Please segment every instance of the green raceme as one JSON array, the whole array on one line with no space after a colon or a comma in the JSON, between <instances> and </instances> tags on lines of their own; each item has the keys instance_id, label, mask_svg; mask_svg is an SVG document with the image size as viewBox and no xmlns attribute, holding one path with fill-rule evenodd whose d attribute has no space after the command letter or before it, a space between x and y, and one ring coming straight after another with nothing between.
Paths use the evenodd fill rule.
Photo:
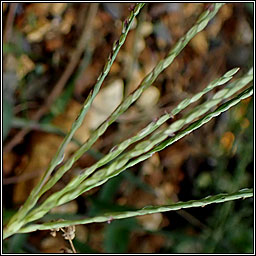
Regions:
<instances>
[{"instance_id":1,"label":"green raceme","mask_svg":"<svg viewBox=\"0 0 256 256\"><path fill-rule=\"evenodd\" d=\"M39 204L37 204L42 195L53 187L83 154L90 150L92 146L111 124L117 120L141 95L146 89L150 87L161 73L172 64L174 60L192 39L212 20L224 3L214 3L200 15L196 22L186 34L178 40L164 59L160 60L151 72L147 74L134 92L127 96L107 119L96 129L92 133L89 139L81 145L79 149L60 167L56 168L64 160L65 149L82 123L112 66L120 49L124 43L134 20L145 4L139 3L134 6L129 15L123 23L120 37L114 44L105 65L94 86L84 103L78 116L63 141L40 181L34 188L25 203L11 219L5 228L3 233L4 239L16 233L26 233L38 230L43 230L97 222L105 222L111 219L120 219L161 212L170 211L193 207L203 207L210 204L248 198L253 196L253 189L244 189L231 194L221 194L187 202L178 202L172 205L158 206L148 206L134 211L114 212L91 218L76 220L57 221L40 224L31 224L32 221L37 221L55 207L69 202L86 192L104 183L133 166L149 158L155 153L160 151L186 136L202 126L240 102L253 94L253 87L247 87L253 80L253 71L252 67L246 74L232 80L240 68L233 68L220 77L211 82L201 91L192 96L185 99L169 112L165 113L156 120L152 121L135 135L121 142L95 163L89 167L82 170L79 175L73 177L65 187L49 196ZM197 102L210 91L216 92L212 97L194 107L190 111L171 123L167 125L167 121L174 117L193 103Z\"/></svg>"}]
</instances>

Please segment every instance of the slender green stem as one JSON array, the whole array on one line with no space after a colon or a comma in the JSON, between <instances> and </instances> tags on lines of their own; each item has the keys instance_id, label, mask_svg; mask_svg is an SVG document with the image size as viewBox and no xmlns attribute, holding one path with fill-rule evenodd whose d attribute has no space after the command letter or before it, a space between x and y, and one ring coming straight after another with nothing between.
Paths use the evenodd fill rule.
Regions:
<instances>
[{"instance_id":1,"label":"slender green stem","mask_svg":"<svg viewBox=\"0 0 256 256\"><path fill-rule=\"evenodd\" d=\"M48 181L40 192L40 196L41 195L53 186L72 166L84 153L90 149L90 148L96 141L106 130L123 112L127 110L132 103L136 101L145 89L146 89L153 83L160 73L172 63L174 59L182 50L195 35L205 28L208 23L216 14L220 8L224 3L217 3L213 5L212 11L208 10L202 13L194 26L179 40L168 54L166 58L160 61L156 66L143 80L138 88L124 100L110 116L107 120L100 125L98 129L93 132L87 142L84 143L74 154L62 167L58 169L54 176Z\"/></svg>"},{"instance_id":2,"label":"slender green stem","mask_svg":"<svg viewBox=\"0 0 256 256\"><path fill-rule=\"evenodd\" d=\"M77 118L73 124L69 132L64 139L58 150L56 154L50 163L48 168L39 182L34 188L30 194L24 205L20 209L13 217L7 225L7 229L13 230L13 232L17 231L21 226L22 220L29 210L33 208L36 203L41 195L40 190L47 180L56 166L62 162L64 158L64 151L66 147L72 138L77 129L81 126L83 120L90 107L100 88L105 78L109 72L112 65L120 49L123 44L130 29L133 21L138 14L140 10L144 5L144 3L140 3L135 6L134 11L131 11L130 15L123 24L122 32L119 40L114 43L113 48L104 67L103 72L99 76L93 90L91 92L85 101L81 110Z\"/></svg>"},{"instance_id":3,"label":"slender green stem","mask_svg":"<svg viewBox=\"0 0 256 256\"><path fill-rule=\"evenodd\" d=\"M108 168L104 168L98 171L93 175L86 180L77 187L71 191L63 195L55 201L55 205L56 204L60 205L66 202L70 201L70 198L74 199L79 195L97 186L101 185L111 178L116 176L125 170L149 158L156 152L160 151L169 146L180 139L189 134L211 120L214 117L216 117L244 99L251 96L253 92L253 87L250 87L236 97L223 104L214 111L201 118L197 121L188 126L188 127L174 136L162 141L158 146L136 158L130 162L127 163L126 159L119 160L112 164ZM42 213L46 211L46 209L42 207L39 207ZM32 219L30 220L26 222L32 221ZM125 161L126 165L123 164ZM30 217L34 218L32 215ZM36 209L34 213L36 213ZM47 205L44 206L47 207Z\"/></svg>"},{"instance_id":4,"label":"slender green stem","mask_svg":"<svg viewBox=\"0 0 256 256\"><path fill-rule=\"evenodd\" d=\"M19 233L27 233L32 232L38 230L47 230L76 225L94 223L106 222L110 220L114 220L127 218L156 213L171 211L176 211L182 209L196 207L204 207L211 204L216 203L222 203L235 200L248 198L253 197L253 189L242 189L237 192L229 194L225 194L225 193L212 196L208 196L202 199L198 200L193 200L185 202L178 202L170 205L160 206L148 206L138 210L131 211L117 212L107 213L103 215L79 220L65 220L52 222L41 224L32 224L19 230Z\"/></svg>"},{"instance_id":5,"label":"slender green stem","mask_svg":"<svg viewBox=\"0 0 256 256\"><path fill-rule=\"evenodd\" d=\"M77 186L97 169L104 165L108 163L122 153L129 146L134 143L144 138L158 128L169 119L173 117L188 106L201 98L205 94L216 87L222 85L227 82L230 81L239 69L235 68L227 72L221 77L213 81L203 90L192 97L185 99L175 108L171 112L165 114L156 121L151 122L151 123L134 136L130 138L115 146L114 149L93 165L85 170L80 175L73 178L67 186L60 191L55 193L53 197L59 196L60 197L67 192L73 189L74 186ZM183 124L178 128L182 128L190 119L187 117L181 120L185 120ZM206 111L207 107L201 107L204 105L200 105L199 109L202 115L202 111ZM209 110L209 106L212 106L213 103L216 104L216 99L214 102L207 105ZM223 98L222 94L218 102ZM141 146L144 147L143 141ZM197 109L196 113L199 117ZM166 137L169 135L165 135ZM134 153L131 154L134 155Z\"/></svg>"},{"instance_id":6,"label":"slender green stem","mask_svg":"<svg viewBox=\"0 0 256 256\"><path fill-rule=\"evenodd\" d=\"M158 138L156 138L158 146L153 147L151 144L149 149L146 147L144 147L137 149L141 155L130 162L128 162L131 157L131 155L128 157L123 157L113 162L109 167L105 168L99 170L79 185L75 183L69 183L69 187L73 189L63 194L63 190L55 193L50 196L45 202L26 216L23 223L27 223L40 218L44 216L49 210L55 206L63 204L74 199L83 193L97 186L101 185L111 178L119 174L125 170L151 157L154 153L159 151L172 144L206 123L212 119L212 118L217 116L242 100L252 95L253 89L250 87L236 97L232 99L226 103L217 108L215 111L208 114L190 125L185 129L177 134L173 137L166 138L161 136ZM150 143L152 142L150 140L145 142ZM154 141L153 145L156 145L155 140ZM148 152L146 152L150 149L152 149Z\"/></svg>"}]
</instances>

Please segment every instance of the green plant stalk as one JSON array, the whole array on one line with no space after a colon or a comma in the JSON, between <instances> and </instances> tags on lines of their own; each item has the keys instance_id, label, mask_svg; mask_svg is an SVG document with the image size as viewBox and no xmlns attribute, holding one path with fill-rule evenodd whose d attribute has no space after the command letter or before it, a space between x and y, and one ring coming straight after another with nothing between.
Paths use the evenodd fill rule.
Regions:
<instances>
[{"instance_id":1,"label":"green plant stalk","mask_svg":"<svg viewBox=\"0 0 256 256\"><path fill-rule=\"evenodd\" d=\"M201 14L196 23L175 45L172 50L168 53L167 57L159 62L155 67L143 80L138 88L123 101L109 117L109 118L100 125L91 135L87 142L84 143L62 167L58 169L54 176L48 181L40 192L40 196L45 192L51 188L72 166L84 153L90 149L90 148L95 142L118 117L129 108L129 106L139 98L143 91L149 87L153 83L160 73L172 63L174 59L182 50L194 36L205 28L208 23L216 14L220 8L224 3L215 3L212 10L213 11L207 10Z\"/></svg>"},{"instance_id":2,"label":"green plant stalk","mask_svg":"<svg viewBox=\"0 0 256 256\"><path fill-rule=\"evenodd\" d=\"M44 216L50 209L54 207L65 203L74 199L83 193L91 189L104 183L109 179L119 174L123 171L135 165L140 162L145 160L152 156L154 153L159 151L172 144L186 135L197 129L209 121L214 117L220 115L220 114L239 102L243 99L251 96L253 91L252 87L250 87L236 97L226 103L222 105L213 112L208 114L202 118L188 126L188 127L173 137L169 138L165 140L161 137L162 141L158 140L157 146L147 153L143 154L148 149L144 147L140 149L141 156L127 164L129 159L124 158L119 159L109 166L109 167L101 169L94 174L78 186L78 185L72 183L73 189L69 191L65 194L60 191L53 194L47 199L41 205L26 216L23 223L27 223L40 218Z\"/></svg>"},{"instance_id":3,"label":"green plant stalk","mask_svg":"<svg viewBox=\"0 0 256 256\"><path fill-rule=\"evenodd\" d=\"M206 88L192 97L184 99L181 103L179 103L177 107L172 110L171 113L166 113L156 121L151 122L150 124L143 129L136 135L130 138L115 146L113 152L112 150L106 155L96 163L89 168L82 171L80 175L75 177L70 183L70 185L68 185L62 190L63 194L67 192L73 185L71 184L76 184L76 186L84 180L90 175L98 168L99 168L113 160L115 158L127 148L134 143L146 137L163 124L169 119L172 118L181 111L185 109L186 107L200 99L204 95L208 92L216 87L224 84L232 79L234 74L236 74L239 68L235 68L225 73L221 78L216 79L209 84Z\"/></svg>"},{"instance_id":4,"label":"green plant stalk","mask_svg":"<svg viewBox=\"0 0 256 256\"><path fill-rule=\"evenodd\" d=\"M104 183L109 179L114 177L119 174L123 171L151 157L154 153L162 150L168 146L172 144L203 125L208 122L214 117L219 115L241 101L242 100L251 96L253 92L253 86L244 91L236 97L230 100L219 107L214 111L208 114L197 121L191 124L185 129L178 133L173 137L169 138L165 140L148 152L138 157L127 164L123 166L123 161L118 162L114 165L111 165L107 168L102 169L98 171L74 189L55 201L56 205L60 205L73 199L87 191ZM46 210L41 208L42 212ZM31 218L36 217L31 215L30 215ZM26 222L32 221L32 219L28 220ZM123 167L118 166L119 163ZM34 213L36 214L36 210Z\"/></svg>"},{"instance_id":5,"label":"green plant stalk","mask_svg":"<svg viewBox=\"0 0 256 256\"><path fill-rule=\"evenodd\" d=\"M188 106L201 98L205 94L216 87L222 85L227 82L230 81L240 68L235 68L225 73L222 77L216 79L209 84L205 89L198 93L193 96L193 97L185 99L180 103L179 103L177 107L172 110L171 113L166 113L156 121L151 122L150 124L143 129L136 135L130 138L115 146L113 151L111 151L101 159L93 165L87 169L83 171L80 175L73 178L67 186L57 193L52 197L56 197L57 195L61 196L65 193L72 189L73 189L74 185L77 186L97 169L113 160L115 158L121 153L129 146L134 143L142 139L151 133L158 128L169 119L173 117Z\"/></svg>"},{"instance_id":6,"label":"green plant stalk","mask_svg":"<svg viewBox=\"0 0 256 256\"><path fill-rule=\"evenodd\" d=\"M193 121L194 119L199 117L205 113L211 108L215 106L225 99L233 95L242 88L250 82L253 78L253 74L252 68L246 75L236 81L229 84L224 88L215 94L212 99L196 107L189 113L185 117L178 120L171 124L168 128L163 131L159 131L152 135L148 140L140 142L134 149L124 154L118 159L112 163L112 167L116 166L121 167L130 159L138 156L144 152L149 150L162 141L168 137L174 136L174 133L181 129L185 125ZM173 110L176 111L176 109Z\"/></svg>"},{"instance_id":7,"label":"green plant stalk","mask_svg":"<svg viewBox=\"0 0 256 256\"><path fill-rule=\"evenodd\" d=\"M103 72L99 76L93 90L90 93L84 103L78 116L72 126L69 132L64 139L57 152L50 163L49 166L37 185L33 189L25 203L16 214L12 218L6 228L11 230L15 233L20 227L19 223L24 217L30 209L32 209L38 200L40 196L38 196L40 190L50 176L55 167L63 161L64 157L64 151L66 147L71 140L73 136L76 131L81 125L85 116L89 109L93 101L101 87L102 83L109 72L112 65L120 49L124 42L131 27L132 23L135 18L139 13L140 9L144 6L144 3L140 3L135 6L134 11L131 11L130 15L123 24L121 36L120 36L119 40L114 43L112 50L104 67Z\"/></svg>"},{"instance_id":8,"label":"green plant stalk","mask_svg":"<svg viewBox=\"0 0 256 256\"><path fill-rule=\"evenodd\" d=\"M130 159L138 156L144 152L149 150L162 141L179 130L187 124L194 120L196 118L205 113L211 108L215 106L223 100L233 95L234 94L250 82L253 78L252 73L252 68L246 75L236 81L231 83L223 89L216 93L213 97L213 99L206 102L196 107L188 114L183 118L171 124L168 128L163 131L158 132L152 135L147 141L143 141L136 145L134 149L124 154L118 159L114 162L113 162L109 168L113 169L115 166L122 167L121 165L125 165L128 161ZM177 108L173 109L172 113L179 113L178 109L181 110L188 104L189 100L186 99L180 103ZM87 168L86 172L78 177L84 179L89 176L90 172ZM198 94L193 97L195 100L198 96ZM224 77L219 79L224 81ZM76 187L78 185L76 182Z\"/></svg>"},{"instance_id":9,"label":"green plant stalk","mask_svg":"<svg viewBox=\"0 0 256 256\"><path fill-rule=\"evenodd\" d=\"M66 164L66 169L59 169L53 177L48 182L40 192L31 194L28 199L20 210L11 220L4 231L12 234L16 232L24 223L24 218L27 213L36 203L41 195L55 184L63 175L66 171L70 169L74 162L79 159L82 154L85 153L98 138L98 137L102 135L110 124L117 119L117 117L121 114L140 96L142 92L152 84L157 77L165 68L171 64L174 59L181 51L192 38L199 32L205 28L208 23L216 14L220 8L224 3L217 3L212 5L212 10L207 10L201 14L197 22L176 44L165 59L161 60L151 73L146 76L137 90L126 98L126 99L99 128L94 132L90 138L70 159ZM124 42L124 37L120 38L119 42ZM134 12L136 12L136 5ZM105 67L104 70L105 73Z\"/></svg>"},{"instance_id":10,"label":"green plant stalk","mask_svg":"<svg viewBox=\"0 0 256 256\"><path fill-rule=\"evenodd\" d=\"M149 214L160 213L170 211L176 211L182 209L190 208L195 207L204 207L211 204L218 203L222 203L235 200L248 198L253 197L253 189L249 189L245 188L247 189L242 189L234 193L227 194L225 193L212 196L208 196L202 199L198 200L192 200L185 202L181 201L170 205L160 206L148 206L141 209L132 211L116 212L106 213L100 216L92 217L79 220L67 220L57 221L41 224L32 224L19 230L19 233L27 233L32 232L38 230L47 230L61 228L69 226L93 223L107 222L110 220L114 220L127 218L145 215Z\"/></svg>"}]
</instances>

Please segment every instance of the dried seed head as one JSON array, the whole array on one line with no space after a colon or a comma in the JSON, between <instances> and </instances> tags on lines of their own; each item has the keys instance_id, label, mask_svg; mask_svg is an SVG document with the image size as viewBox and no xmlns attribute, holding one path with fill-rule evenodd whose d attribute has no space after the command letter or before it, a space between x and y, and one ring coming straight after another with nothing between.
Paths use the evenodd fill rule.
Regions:
<instances>
[{"instance_id":1,"label":"dried seed head","mask_svg":"<svg viewBox=\"0 0 256 256\"><path fill-rule=\"evenodd\" d=\"M61 230L65 233L63 235L64 239L69 240L73 240L75 237L75 226L69 226L64 228Z\"/></svg>"},{"instance_id":2,"label":"dried seed head","mask_svg":"<svg viewBox=\"0 0 256 256\"><path fill-rule=\"evenodd\" d=\"M49 229L51 230L50 234L54 237L56 237L57 232L61 229L59 228L52 228L54 229ZM62 221L64 219L59 219L59 221ZM54 220L50 221L53 222L54 222Z\"/></svg>"}]
</instances>

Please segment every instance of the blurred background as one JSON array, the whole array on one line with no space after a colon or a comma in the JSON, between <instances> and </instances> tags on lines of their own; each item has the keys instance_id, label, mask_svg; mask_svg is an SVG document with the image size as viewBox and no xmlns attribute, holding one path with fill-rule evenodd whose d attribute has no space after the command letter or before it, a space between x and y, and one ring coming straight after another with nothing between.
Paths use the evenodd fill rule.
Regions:
<instances>
[{"instance_id":1,"label":"blurred background","mask_svg":"<svg viewBox=\"0 0 256 256\"><path fill-rule=\"evenodd\" d=\"M63 138L78 114L83 103L103 68L114 43L120 35L123 21L129 14L132 3L3 3L3 172L3 224L7 223L10 218L24 202L54 155ZM160 205L201 198L224 192L230 193L246 187L253 187L253 101L252 96L178 142L109 181L105 184L82 195L72 202L53 209L42 221L47 221L60 218L71 219L97 215L111 211L122 211L139 208L149 205ZM43 198L65 186L72 177L78 174L80 170L93 164L118 143L134 135L155 118L172 109L182 100L202 90L209 82L235 67L241 67L237 77L247 72L253 64L253 3L230 3L223 6L209 25L190 42L174 61L127 111L114 122L97 142ZM100 224L80 225L76 227L75 248L79 253L253 253L253 199L248 199L216 205L121 220ZM85 120L67 149L65 159L71 155L109 115L127 95L132 92L160 60L165 57L176 41L189 30L203 10L210 6L200 3L147 3L133 24L131 30ZM17 234L3 241L4 253L57 253L70 246L59 233L54 239L48 230L28 234ZM201 102L211 98L214 92L209 92ZM178 115L175 120L184 115L187 110Z\"/></svg>"}]
</instances>

